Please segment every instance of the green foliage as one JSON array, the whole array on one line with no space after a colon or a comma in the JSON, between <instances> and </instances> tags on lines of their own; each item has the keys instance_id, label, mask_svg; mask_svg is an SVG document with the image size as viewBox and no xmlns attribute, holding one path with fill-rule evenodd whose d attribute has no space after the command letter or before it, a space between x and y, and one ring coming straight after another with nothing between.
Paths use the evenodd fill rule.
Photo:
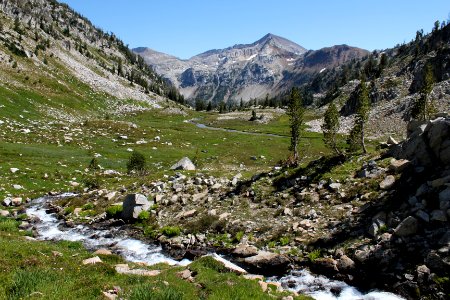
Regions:
<instances>
[{"instance_id":1,"label":"green foliage","mask_svg":"<svg viewBox=\"0 0 450 300\"><path fill-rule=\"evenodd\" d=\"M321 250L319 249L318 249L311 251L308 255L308 259L312 262L313 262L322 256Z\"/></svg>"},{"instance_id":2,"label":"green foliage","mask_svg":"<svg viewBox=\"0 0 450 300\"><path fill-rule=\"evenodd\" d=\"M301 136L301 128L303 124L304 120L304 115L305 111L300 93L298 89L294 87L291 91L287 113L289 117L290 124L290 131L291 141L289 150L293 151L293 157L294 163L297 163L299 158L298 149L299 140Z\"/></svg>"},{"instance_id":3,"label":"green foliage","mask_svg":"<svg viewBox=\"0 0 450 300\"><path fill-rule=\"evenodd\" d=\"M101 180L99 176L97 175L85 175L81 180L86 188L90 189L88 190L99 189L101 186Z\"/></svg>"},{"instance_id":4,"label":"green foliage","mask_svg":"<svg viewBox=\"0 0 450 300\"><path fill-rule=\"evenodd\" d=\"M185 227L186 231L190 233L198 233L208 231L219 232L223 232L223 230L226 224L226 220L219 220L218 216L209 215L205 214L206 215L202 215L199 219L195 220L192 221L186 224Z\"/></svg>"},{"instance_id":5,"label":"green foliage","mask_svg":"<svg viewBox=\"0 0 450 300\"><path fill-rule=\"evenodd\" d=\"M236 233L235 236L234 240L237 242L240 242L242 239L244 235L244 232L242 231L240 231Z\"/></svg>"},{"instance_id":6,"label":"green foliage","mask_svg":"<svg viewBox=\"0 0 450 300\"><path fill-rule=\"evenodd\" d=\"M351 131L348 140L350 152L354 152L362 148L363 152L367 153L365 142L365 125L368 119L370 111L370 101L367 86L364 78L362 78L360 84L359 92L357 100L355 121L354 126Z\"/></svg>"},{"instance_id":7,"label":"green foliage","mask_svg":"<svg viewBox=\"0 0 450 300\"><path fill-rule=\"evenodd\" d=\"M290 242L290 238L285 236L284 237L280 237L279 240L281 246L285 246L289 244Z\"/></svg>"},{"instance_id":8,"label":"green foliage","mask_svg":"<svg viewBox=\"0 0 450 300\"><path fill-rule=\"evenodd\" d=\"M175 226L166 226L162 228L160 230L162 234L168 237L172 237L179 236L181 232L181 229L179 227Z\"/></svg>"},{"instance_id":9,"label":"green foliage","mask_svg":"<svg viewBox=\"0 0 450 300\"><path fill-rule=\"evenodd\" d=\"M433 85L435 81L431 64L427 64L424 69L424 75L422 84L420 90L420 96L415 101L412 106L411 111L411 116L415 119L417 119L421 121L425 121L431 119L432 115L437 111L434 105L429 96L432 90Z\"/></svg>"},{"instance_id":10,"label":"green foliage","mask_svg":"<svg viewBox=\"0 0 450 300\"><path fill-rule=\"evenodd\" d=\"M149 220L151 215L149 211L146 211L144 210L140 212L138 216L138 220L142 222L143 221L145 221Z\"/></svg>"},{"instance_id":11,"label":"green foliage","mask_svg":"<svg viewBox=\"0 0 450 300\"><path fill-rule=\"evenodd\" d=\"M86 203L82 208L83 211L95 209L93 208L95 207L93 203Z\"/></svg>"},{"instance_id":12,"label":"green foliage","mask_svg":"<svg viewBox=\"0 0 450 300\"><path fill-rule=\"evenodd\" d=\"M194 271L199 271L202 269L209 269L221 273L229 272L230 271L226 268L225 268L224 264L218 261L212 257L210 256L203 256L195 261L190 265L190 269Z\"/></svg>"},{"instance_id":13,"label":"green foliage","mask_svg":"<svg viewBox=\"0 0 450 300\"><path fill-rule=\"evenodd\" d=\"M90 162L88 168L91 171L96 171L100 170L100 167L98 161L96 157L94 157Z\"/></svg>"},{"instance_id":14,"label":"green foliage","mask_svg":"<svg viewBox=\"0 0 450 300\"><path fill-rule=\"evenodd\" d=\"M138 173L139 174L144 174L146 171L146 160L145 156L141 153L136 151L134 151L129 158L129 159L127 163L127 169L128 173L130 173L134 171Z\"/></svg>"},{"instance_id":15,"label":"green foliage","mask_svg":"<svg viewBox=\"0 0 450 300\"><path fill-rule=\"evenodd\" d=\"M129 298L131 300L180 300L184 299L183 293L177 290L173 287L168 287L161 283L159 286L155 287L154 285L146 283L147 284L142 284L138 286L133 289Z\"/></svg>"},{"instance_id":16,"label":"green foliage","mask_svg":"<svg viewBox=\"0 0 450 300\"><path fill-rule=\"evenodd\" d=\"M111 218L115 218L120 217L121 214L123 210L123 206L121 205L111 205L113 206L109 206L105 211L108 217Z\"/></svg>"},{"instance_id":17,"label":"green foliage","mask_svg":"<svg viewBox=\"0 0 450 300\"><path fill-rule=\"evenodd\" d=\"M322 126L323 133L324 137L324 142L326 146L333 150L335 154L340 155L341 152L337 145L337 140L338 136L337 134L340 126L339 117L339 113L334 103L332 101L329 105L324 115L324 122Z\"/></svg>"},{"instance_id":18,"label":"green foliage","mask_svg":"<svg viewBox=\"0 0 450 300\"><path fill-rule=\"evenodd\" d=\"M37 270L19 270L14 273L11 284L7 292L8 296L8 299L21 299L28 298L31 293L39 291L40 285L47 283L54 282L56 275L57 274L46 271L44 272Z\"/></svg>"},{"instance_id":19,"label":"green foliage","mask_svg":"<svg viewBox=\"0 0 450 300\"><path fill-rule=\"evenodd\" d=\"M0 231L7 232L13 232L18 230L19 222L9 218L0 217Z\"/></svg>"}]
</instances>

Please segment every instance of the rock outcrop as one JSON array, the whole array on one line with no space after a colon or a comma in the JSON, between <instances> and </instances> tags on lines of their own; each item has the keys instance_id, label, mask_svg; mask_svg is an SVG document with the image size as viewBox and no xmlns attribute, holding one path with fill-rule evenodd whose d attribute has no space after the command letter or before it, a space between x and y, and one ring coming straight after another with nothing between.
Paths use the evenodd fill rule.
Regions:
<instances>
[{"instance_id":1,"label":"rock outcrop","mask_svg":"<svg viewBox=\"0 0 450 300\"><path fill-rule=\"evenodd\" d=\"M123 202L123 206L122 217L124 220L128 220L137 219L139 215L142 211L147 211L152 205L144 195L140 194L128 194Z\"/></svg>"},{"instance_id":2,"label":"rock outcrop","mask_svg":"<svg viewBox=\"0 0 450 300\"><path fill-rule=\"evenodd\" d=\"M393 146L390 151L392 155L398 159L407 159L411 161L416 165L425 167L440 166L450 166L450 117L441 117L426 123L421 123L417 121L410 122L408 126L408 136L407 140L400 144Z\"/></svg>"}]
</instances>

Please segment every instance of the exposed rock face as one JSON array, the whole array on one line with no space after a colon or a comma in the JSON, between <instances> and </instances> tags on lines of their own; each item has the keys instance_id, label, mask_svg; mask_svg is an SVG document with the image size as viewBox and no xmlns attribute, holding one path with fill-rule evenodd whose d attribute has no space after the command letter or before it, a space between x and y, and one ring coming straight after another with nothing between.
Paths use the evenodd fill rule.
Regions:
<instances>
[{"instance_id":1,"label":"exposed rock face","mask_svg":"<svg viewBox=\"0 0 450 300\"><path fill-rule=\"evenodd\" d=\"M284 38L272 34L268 34L254 43L235 46L219 50L211 50L188 59L184 60L146 48L134 48L135 53L141 55L157 72L165 77L178 87L183 95L189 99L203 99L215 102L223 100L238 100L242 98L245 102L252 98L263 98L268 93L273 95L286 90L294 85L303 83L314 74L324 69L336 66L349 60L367 55L368 51L343 45L326 48L316 51L308 51L302 47Z\"/></svg>"},{"instance_id":2,"label":"exposed rock face","mask_svg":"<svg viewBox=\"0 0 450 300\"><path fill-rule=\"evenodd\" d=\"M427 167L432 167L433 165L446 166L450 165L450 117L441 117L424 124L413 121L408 126L408 139L403 143L392 148L390 153L397 158L405 158L412 161L414 164Z\"/></svg>"},{"instance_id":3,"label":"exposed rock face","mask_svg":"<svg viewBox=\"0 0 450 300\"><path fill-rule=\"evenodd\" d=\"M196 168L192 161L187 157L185 157L171 167L172 170L196 170Z\"/></svg>"},{"instance_id":4,"label":"exposed rock face","mask_svg":"<svg viewBox=\"0 0 450 300\"><path fill-rule=\"evenodd\" d=\"M140 194L129 194L125 199L123 202L123 207L122 218L126 220L137 219L140 213L149 209L152 205L144 195Z\"/></svg>"}]
</instances>

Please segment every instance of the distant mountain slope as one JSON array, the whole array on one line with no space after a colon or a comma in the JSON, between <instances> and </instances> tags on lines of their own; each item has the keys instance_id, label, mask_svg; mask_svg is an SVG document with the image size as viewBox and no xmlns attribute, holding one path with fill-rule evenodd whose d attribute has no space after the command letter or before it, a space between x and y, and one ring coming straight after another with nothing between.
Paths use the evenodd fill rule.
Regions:
<instances>
[{"instance_id":1,"label":"distant mountain slope","mask_svg":"<svg viewBox=\"0 0 450 300\"><path fill-rule=\"evenodd\" d=\"M268 34L259 40L251 44L237 45L224 49L211 50L195 56L188 60L184 60L146 48L135 48L134 52L144 57L145 61L159 73L179 88L181 93L188 99L198 99L216 102L224 100L249 100L253 98L261 98L268 94L275 95L295 85L303 82L322 69L332 67L354 58L359 58L369 53L364 50L347 46L337 46L316 51L309 51L293 42L281 37L272 34Z\"/></svg>"},{"instance_id":2,"label":"distant mountain slope","mask_svg":"<svg viewBox=\"0 0 450 300\"><path fill-rule=\"evenodd\" d=\"M182 100L175 88L169 85L112 33L107 33L93 26L90 21L75 12L66 5L53 0L0 0L0 93L3 99L0 114L9 113L8 117L17 118L16 112L25 110L31 114L53 118L65 116L66 119L77 119L89 114L107 113L119 108L130 110L137 101L146 106L156 106L158 101L167 96L175 100Z\"/></svg>"}]
</instances>

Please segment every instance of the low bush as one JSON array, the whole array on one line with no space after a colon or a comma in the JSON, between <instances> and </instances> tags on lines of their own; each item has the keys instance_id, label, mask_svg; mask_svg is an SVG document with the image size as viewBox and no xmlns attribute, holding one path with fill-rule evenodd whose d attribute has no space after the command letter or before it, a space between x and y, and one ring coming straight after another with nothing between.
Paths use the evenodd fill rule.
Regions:
<instances>
[{"instance_id":1,"label":"low bush","mask_svg":"<svg viewBox=\"0 0 450 300\"><path fill-rule=\"evenodd\" d=\"M180 235L181 231L181 229L179 227L175 226L166 226L162 228L160 230L162 234L168 237L174 237Z\"/></svg>"},{"instance_id":2,"label":"low bush","mask_svg":"<svg viewBox=\"0 0 450 300\"><path fill-rule=\"evenodd\" d=\"M121 205L113 205L109 207L105 210L105 211L108 217L111 218L115 218L120 217L121 214L123 210L123 206Z\"/></svg>"}]
</instances>

